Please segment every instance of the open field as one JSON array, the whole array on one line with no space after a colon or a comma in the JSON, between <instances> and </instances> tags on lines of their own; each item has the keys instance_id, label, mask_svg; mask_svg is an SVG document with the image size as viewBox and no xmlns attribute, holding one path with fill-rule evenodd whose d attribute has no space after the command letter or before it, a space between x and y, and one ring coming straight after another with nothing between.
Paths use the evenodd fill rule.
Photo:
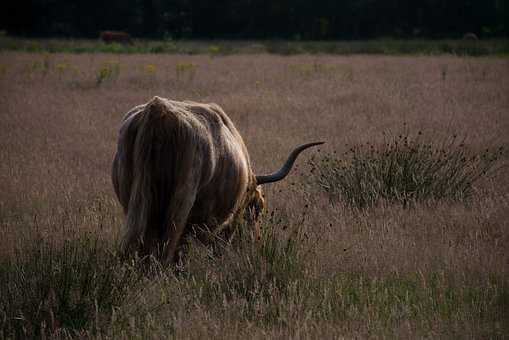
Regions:
<instances>
[{"instance_id":1,"label":"open field","mask_svg":"<svg viewBox=\"0 0 509 340\"><path fill-rule=\"evenodd\" d=\"M210 41L190 40L156 40L134 39L133 44L121 44L117 43L107 44L97 39L28 39L5 36L0 36L0 50L31 52L40 53L44 52L53 53L94 53L133 54L140 53L187 54L192 55L201 54L220 55L268 53L282 55L311 54L332 54L341 55L364 54L389 55L438 55L481 56L507 56L509 52L509 39L492 39L473 41L464 40L391 39L358 40L348 41L320 41L256 40L251 41L219 40Z\"/></svg>"},{"instance_id":2,"label":"open field","mask_svg":"<svg viewBox=\"0 0 509 340\"><path fill-rule=\"evenodd\" d=\"M3 51L0 60L0 338L20 338L52 334L53 338L245 338L509 338L509 177L507 167L476 180L472 197L465 201L417 202L409 206L384 202L360 210L331 198L313 180L308 160L336 150L339 157L352 146L368 143L383 145L388 131L393 135L410 134L439 144L454 135L464 138L467 149L475 153L491 147L509 149L509 59L489 57L421 56L278 56L266 54L225 56L191 55L21 53ZM110 167L121 117L133 106L147 101L156 95L174 99L217 103L229 114L245 140L256 172L268 172L279 166L293 146L318 139L328 142L320 152L310 151L299 160L299 167L287 180L265 188L271 213L266 218L265 243L260 248L242 240L214 258L198 245L192 245L182 270L153 269L152 273L141 273L137 264L120 264L115 257L115 244L123 219L110 182ZM507 164L507 151L498 165Z\"/></svg>"}]
</instances>

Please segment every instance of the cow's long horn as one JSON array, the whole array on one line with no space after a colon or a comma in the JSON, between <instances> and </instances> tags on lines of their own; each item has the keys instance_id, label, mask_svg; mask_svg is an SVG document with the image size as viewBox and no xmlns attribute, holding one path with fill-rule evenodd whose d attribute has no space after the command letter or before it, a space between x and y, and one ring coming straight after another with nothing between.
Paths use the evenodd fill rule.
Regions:
<instances>
[{"instance_id":1,"label":"cow's long horn","mask_svg":"<svg viewBox=\"0 0 509 340\"><path fill-rule=\"evenodd\" d=\"M298 147L291 152L287 160L280 170L271 174L267 175L256 175L256 181L258 185L275 182L281 180L287 176L299 154L304 150L313 146L324 144L324 142L315 142L311 143L305 144Z\"/></svg>"}]
</instances>

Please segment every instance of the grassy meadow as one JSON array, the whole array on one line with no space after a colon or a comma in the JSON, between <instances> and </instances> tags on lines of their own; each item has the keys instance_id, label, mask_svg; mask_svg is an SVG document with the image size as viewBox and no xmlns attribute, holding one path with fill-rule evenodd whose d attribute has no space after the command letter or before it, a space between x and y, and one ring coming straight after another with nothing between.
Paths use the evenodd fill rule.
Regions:
<instances>
[{"instance_id":1,"label":"grassy meadow","mask_svg":"<svg viewBox=\"0 0 509 340\"><path fill-rule=\"evenodd\" d=\"M503 339L509 337L509 175L507 169L509 141L509 59L499 57L346 55L277 55L266 53L223 55L212 50L204 54L139 54L18 52L2 50L0 60L0 338L108 339L283 338L448 338ZM264 173L279 167L294 146L310 141L325 140L323 148L306 151L287 180L265 187L269 210L262 222L262 244L255 244L241 232L231 245L219 241L215 253L190 239L184 262L176 268L164 268L150 259L120 260L115 250L124 220L109 178L120 120L131 107L149 100L156 95L173 99L218 103L238 127L249 150L255 172Z\"/></svg>"}]
</instances>

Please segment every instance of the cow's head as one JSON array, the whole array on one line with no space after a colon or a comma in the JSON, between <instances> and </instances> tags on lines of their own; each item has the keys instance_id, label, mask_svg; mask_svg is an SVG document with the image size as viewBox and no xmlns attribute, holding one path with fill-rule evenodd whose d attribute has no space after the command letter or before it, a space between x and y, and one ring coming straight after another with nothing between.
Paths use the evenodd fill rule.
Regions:
<instances>
[{"instance_id":1,"label":"cow's head","mask_svg":"<svg viewBox=\"0 0 509 340\"><path fill-rule=\"evenodd\" d=\"M266 208L266 203L261 186L262 185L279 181L285 178L292 168L295 161L300 153L306 149L314 146L324 144L324 142L314 142L299 146L291 152L287 160L284 164L281 169L271 174L265 175L255 175L255 180L254 187L249 190L247 201L247 207L245 214L245 218L250 222L255 224L255 235L258 239L260 236L260 232L257 225L257 222L261 214Z\"/></svg>"}]
</instances>

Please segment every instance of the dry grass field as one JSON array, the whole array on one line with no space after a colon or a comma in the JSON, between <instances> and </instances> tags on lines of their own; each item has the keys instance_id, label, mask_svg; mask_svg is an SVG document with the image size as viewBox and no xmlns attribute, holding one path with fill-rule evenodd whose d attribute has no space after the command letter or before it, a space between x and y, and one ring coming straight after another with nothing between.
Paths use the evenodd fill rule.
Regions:
<instances>
[{"instance_id":1,"label":"dry grass field","mask_svg":"<svg viewBox=\"0 0 509 340\"><path fill-rule=\"evenodd\" d=\"M487 148L509 147L509 60L505 58L346 56L308 56L240 55L236 56L176 55L37 54L2 52L0 62L0 338L154 338L260 338L509 338L509 180L506 151L493 167L501 169L482 176L474 183L471 198L417 201L409 206L383 200L372 206L358 209L330 196L318 185L310 164L320 164L324 154L340 157L353 146L369 143L381 148L389 136L410 135L446 148L455 134L472 154L480 154ZM215 256L192 240L184 263L178 271L141 263L119 263L114 252L123 218L109 179L120 119L133 106L147 101L156 95L173 99L216 103L223 107L244 137L256 172L267 172L277 168L296 144L323 139L327 144L320 150L306 151L289 179L265 188L270 211L265 221L265 242L255 247L244 237Z\"/></svg>"}]
</instances>

